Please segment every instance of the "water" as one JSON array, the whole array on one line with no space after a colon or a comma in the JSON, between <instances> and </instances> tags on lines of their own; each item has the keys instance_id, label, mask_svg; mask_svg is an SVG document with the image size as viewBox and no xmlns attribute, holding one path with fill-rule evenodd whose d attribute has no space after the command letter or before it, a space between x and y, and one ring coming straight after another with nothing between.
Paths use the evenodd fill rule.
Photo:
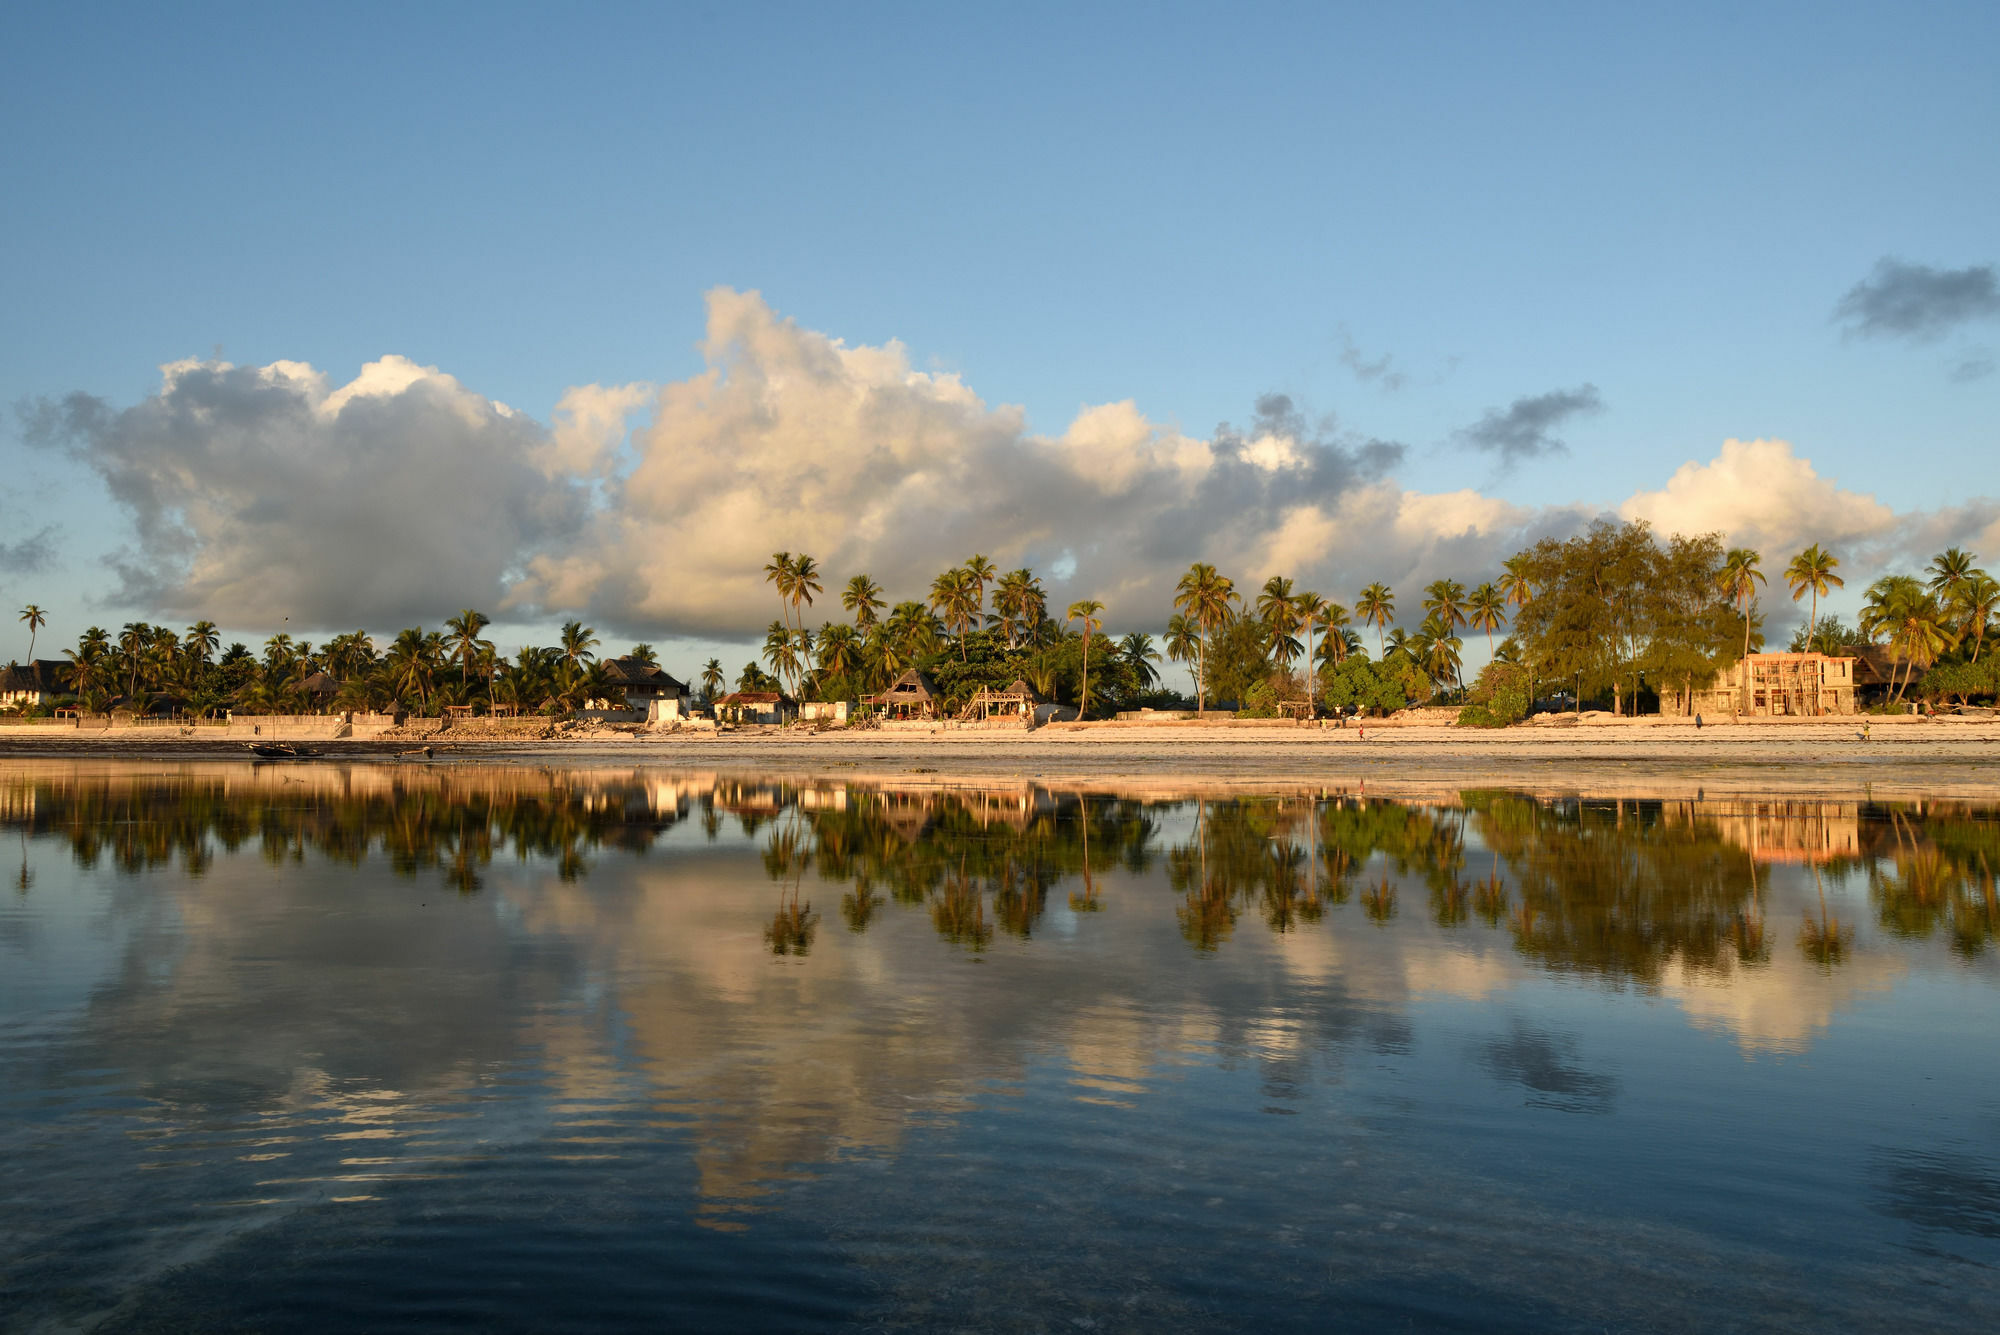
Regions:
<instances>
[{"instance_id":1,"label":"water","mask_svg":"<svg viewBox=\"0 0 2000 1335\"><path fill-rule=\"evenodd\" d=\"M1559 794L1465 793L1406 803L1305 791L1229 797L756 779L633 768L12 764L0 778L0 1065L0 1328L49 1329L1455 1330L1989 1330L2000 1283L2000 1063L1995 1058L2000 812L1968 805L1592 799Z\"/></svg>"}]
</instances>

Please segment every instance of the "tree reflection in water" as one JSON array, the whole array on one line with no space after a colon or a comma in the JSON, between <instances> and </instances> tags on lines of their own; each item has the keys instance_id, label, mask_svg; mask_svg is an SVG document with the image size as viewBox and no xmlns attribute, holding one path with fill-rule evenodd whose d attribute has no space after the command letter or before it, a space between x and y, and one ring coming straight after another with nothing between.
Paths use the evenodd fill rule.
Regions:
<instances>
[{"instance_id":1,"label":"tree reflection in water","mask_svg":"<svg viewBox=\"0 0 2000 1335\"><path fill-rule=\"evenodd\" d=\"M2000 932L1994 869L2000 862L2000 824L1992 810L1962 804L1603 800L1466 790L1453 801L1413 803L1345 795L1139 797L1026 784L980 788L722 778L647 770L589 771L493 766L413 769L386 765L264 767L224 765L130 772L53 768L0 776L0 819L21 831L20 893L33 885L29 835L61 837L78 863L134 873L176 864L190 877L251 846L276 866L315 857L349 865L377 856L402 875L433 875L463 895L479 895L496 856L543 862L565 881L586 879L599 852L645 853L684 820L715 842L733 825L760 847L765 871L781 890L763 937L776 956L807 954L818 925L805 880L841 887L839 915L849 933L866 933L893 905L922 909L940 938L968 952L1038 935L1053 901L1082 916L1116 908L1105 878L1160 876L1175 896L1179 933L1197 953L1225 949L1246 912L1279 936L1322 928L1330 911L1357 899L1365 921L1395 927L1404 892L1427 896L1428 922L1445 931L1504 930L1516 952L1550 970L1657 984L1670 964L1697 970L1764 967L1772 957L1763 890L1778 866L1802 863L1839 885L1860 876L1883 929L1902 937L1941 936L1963 955L1982 953ZM1832 969L1856 950L1853 926L1828 907L1822 885L1818 911L1806 913L1797 941L1807 960Z\"/></svg>"}]
</instances>

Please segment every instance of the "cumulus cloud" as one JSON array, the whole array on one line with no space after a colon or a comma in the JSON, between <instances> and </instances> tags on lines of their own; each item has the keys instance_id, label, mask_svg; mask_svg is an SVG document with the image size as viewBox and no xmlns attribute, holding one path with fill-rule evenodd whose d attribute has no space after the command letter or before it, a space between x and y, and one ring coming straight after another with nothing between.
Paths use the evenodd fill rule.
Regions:
<instances>
[{"instance_id":1,"label":"cumulus cloud","mask_svg":"<svg viewBox=\"0 0 2000 1335\"><path fill-rule=\"evenodd\" d=\"M1799 457L1787 441L1762 439L1747 441L1727 440L1718 456L1705 464L1691 461L1677 469L1662 490L1636 493L1619 510L1624 519L1644 519L1663 532L1696 535L1720 531L1734 544L1783 551L1815 542L1849 546L1881 540L1897 527L1896 513L1870 495L1842 489L1834 481L1820 476L1809 460Z\"/></svg>"},{"instance_id":2,"label":"cumulus cloud","mask_svg":"<svg viewBox=\"0 0 2000 1335\"><path fill-rule=\"evenodd\" d=\"M1919 341L1935 340L1963 323L2000 316L2000 281L1992 264L1947 270L1886 257L1877 262L1871 274L1848 291L1836 306L1834 318L1851 335L1867 337L1898 337Z\"/></svg>"},{"instance_id":3,"label":"cumulus cloud","mask_svg":"<svg viewBox=\"0 0 2000 1335\"><path fill-rule=\"evenodd\" d=\"M866 571L895 598L922 597L935 574L975 553L1042 572L1055 602L1098 596L1124 627L1163 624L1175 581L1192 560L1212 561L1247 589L1280 572L1342 602L1374 578L1402 587L1440 577L1482 579L1522 545L1579 530L1600 512L1593 505L1519 506L1472 489L1421 492L1395 480L1405 447L1306 413L1280 393L1258 399L1247 422L1196 435L1148 417L1130 400L1084 406L1058 434L1031 431L1018 407L988 404L957 376L916 370L902 345L853 346L779 316L756 292L709 293L702 371L676 383L578 386L565 394L545 425L406 357L383 356L342 385L303 362L241 368L213 361L170 364L158 392L123 410L84 394L26 411L27 437L69 451L98 473L133 525L112 601L158 614L327 629L433 623L468 604L516 620L584 616L609 636L735 638L754 635L778 610L761 570L774 549L812 552L828 577L818 611L838 616L838 584ZM1840 488L1782 441L1728 441L1714 460L1684 464L1661 490L1636 494L1618 512L1668 531L1709 532L1776 551L1817 540L1843 546L1856 573L1863 559L1959 542L2000 551L2000 503L1969 499L1954 510L1899 516L1870 496ZM1489 413L1491 449L1545 451L1562 421L1599 403L1587 384ZM42 560L48 535L0 552L0 559Z\"/></svg>"},{"instance_id":4,"label":"cumulus cloud","mask_svg":"<svg viewBox=\"0 0 2000 1335\"><path fill-rule=\"evenodd\" d=\"M1688 534L1721 533L1730 544L1754 547L1770 558L1786 558L1810 543L1826 544L1841 557L1850 576L1870 577L1883 568L1920 566L1939 550L1956 545L1987 553L2000 552L2000 501L1979 497L1933 511L1897 512L1868 493L1843 488L1834 480L1823 476L1785 440L1729 440L1708 463L1685 462L1660 490L1637 492L1619 508L1621 518L1647 521L1661 532Z\"/></svg>"},{"instance_id":5,"label":"cumulus cloud","mask_svg":"<svg viewBox=\"0 0 2000 1335\"><path fill-rule=\"evenodd\" d=\"M28 409L24 422L29 440L66 449L96 472L132 520L138 545L117 559L115 601L167 614L322 626L381 625L499 601L508 575L528 554L579 531L587 508L579 485L545 463L559 445L533 419L467 389L451 376L395 355L369 364L339 388L313 367L289 361L256 368L194 361L166 365L158 392L122 412L83 393Z\"/></svg>"},{"instance_id":6,"label":"cumulus cloud","mask_svg":"<svg viewBox=\"0 0 2000 1335\"><path fill-rule=\"evenodd\" d=\"M523 609L583 609L604 624L721 635L750 633L776 611L761 570L773 549L808 551L838 577L865 570L897 596L920 595L938 570L980 551L1002 566L1031 565L1138 618L1165 619L1174 581L1191 560L1210 560L1251 581L1279 571L1337 593L1360 571L1398 579L1472 548L1495 550L1518 537L1525 513L1483 498L1411 496L1387 479L1404 448L1323 422L1313 424L1282 394L1261 398L1247 427L1222 426L1204 440L1148 418L1130 401L1085 407L1059 435L1030 432L1018 407L988 405L956 376L914 370L901 344L853 347L776 315L755 292L711 292L703 373L659 390L650 420L632 433L634 466L612 486L584 536L565 550L539 554L512 595Z\"/></svg>"},{"instance_id":7,"label":"cumulus cloud","mask_svg":"<svg viewBox=\"0 0 2000 1335\"><path fill-rule=\"evenodd\" d=\"M1567 452L1567 446L1555 433L1572 418L1601 411L1603 404L1595 385L1586 384L1573 390L1560 390L1517 399L1505 409L1490 409L1478 422L1458 433L1460 442L1468 448L1497 456L1503 468L1510 468L1524 460Z\"/></svg>"}]
</instances>

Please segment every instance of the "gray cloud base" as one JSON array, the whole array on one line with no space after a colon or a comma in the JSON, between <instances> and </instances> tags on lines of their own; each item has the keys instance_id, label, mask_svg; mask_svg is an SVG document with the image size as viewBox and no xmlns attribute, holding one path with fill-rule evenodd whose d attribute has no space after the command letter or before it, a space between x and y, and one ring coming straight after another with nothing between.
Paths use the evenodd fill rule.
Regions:
<instances>
[{"instance_id":1,"label":"gray cloud base","mask_svg":"<svg viewBox=\"0 0 2000 1335\"><path fill-rule=\"evenodd\" d=\"M1936 340L1962 324L2000 316L2000 279L1991 265L1945 270L1884 256L1867 277L1848 291L1836 307L1834 318L1851 336L1893 337L1919 341Z\"/></svg>"}]
</instances>

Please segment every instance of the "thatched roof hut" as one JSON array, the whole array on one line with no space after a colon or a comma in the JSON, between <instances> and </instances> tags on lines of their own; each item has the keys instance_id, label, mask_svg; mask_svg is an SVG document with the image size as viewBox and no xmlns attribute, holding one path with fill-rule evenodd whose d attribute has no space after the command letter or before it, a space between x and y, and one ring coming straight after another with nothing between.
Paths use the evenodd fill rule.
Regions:
<instances>
[{"instance_id":1,"label":"thatched roof hut","mask_svg":"<svg viewBox=\"0 0 2000 1335\"><path fill-rule=\"evenodd\" d=\"M934 682L916 668L904 671L886 690L868 698L868 703L888 710L893 716L928 718L936 715L941 702L941 693Z\"/></svg>"}]
</instances>

